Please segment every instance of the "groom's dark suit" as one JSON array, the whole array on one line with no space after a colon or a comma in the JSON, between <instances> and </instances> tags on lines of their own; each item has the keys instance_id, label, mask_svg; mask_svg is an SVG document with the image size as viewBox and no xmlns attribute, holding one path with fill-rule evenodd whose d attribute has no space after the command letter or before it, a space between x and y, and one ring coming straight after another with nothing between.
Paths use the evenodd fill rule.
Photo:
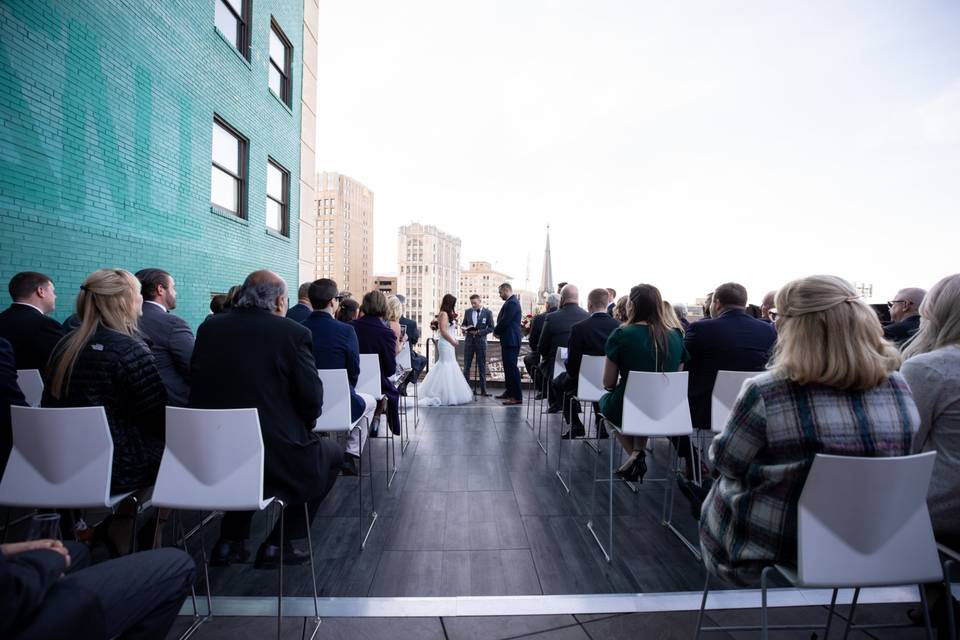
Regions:
<instances>
[{"instance_id":1,"label":"groom's dark suit","mask_svg":"<svg viewBox=\"0 0 960 640\"><path fill-rule=\"evenodd\" d=\"M505 377L507 398L522 401L522 390L520 374L517 362L519 355L521 343L521 309L517 296L511 296L504 303L499 313L494 333L500 340L502 352L502 361Z\"/></svg>"}]
</instances>

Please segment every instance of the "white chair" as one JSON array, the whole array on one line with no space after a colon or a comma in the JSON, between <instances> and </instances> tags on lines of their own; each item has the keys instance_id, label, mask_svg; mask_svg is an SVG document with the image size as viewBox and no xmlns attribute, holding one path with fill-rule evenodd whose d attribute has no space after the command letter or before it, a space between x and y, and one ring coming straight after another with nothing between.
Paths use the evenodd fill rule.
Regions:
<instances>
[{"instance_id":1,"label":"white chair","mask_svg":"<svg viewBox=\"0 0 960 640\"><path fill-rule=\"evenodd\" d=\"M408 409L407 394L400 394L400 415L402 420L401 441L401 455L405 454L405 452L410 443L408 419ZM401 350L397 357L397 366L402 369L404 376L412 371L412 354L409 342L405 341ZM417 429L419 418L418 380L412 379L409 384L413 384L414 392L414 401L413 405L414 415L414 428Z\"/></svg>"},{"instance_id":2,"label":"white chair","mask_svg":"<svg viewBox=\"0 0 960 640\"><path fill-rule=\"evenodd\" d=\"M358 393L365 393L371 395L376 402L380 402L385 396L382 391L379 356L375 354L362 354L360 356L360 370L357 384L355 388ZM386 466L388 472L387 481L387 488L389 489L398 471L396 460L396 447L394 435L388 420L384 419L387 433L386 437L390 442L390 446L385 448ZM393 460L392 471L390 461L392 452Z\"/></svg>"},{"instance_id":3,"label":"white chair","mask_svg":"<svg viewBox=\"0 0 960 640\"><path fill-rule=\"evenodd\" d=\"M734 371L720 370L717 374L712 393L711 402L711 432L720 434L724 429L730 417L733 408L745 381L761 374L756 371Z\"/></svg>"},{"instance_id":4,"label":"white chair","mask_svg":"<svg viewBox=\"0 0 960 640\"><path fill-rule=\"evenodd\" d=\"M576 394L572 394L567 398L568 408L572 431L573 414L573 406L575 402L580 403L583 409L584 418L583 422L586 426L585 436L582 441L589 445L599 454L599 445L600 429L596 429L597 444L592 443L589 438L591 425L595 422L593 404L599 401L606 392L603 387L603 375L606 357L602 356L583 355L581 361L578 377ZM561 437L558 454L556 474L568 494L572 491L563 476L562 465L563 441Z\"/></svg>"},{"instance_id":5,"label":"white chair","mask_svg":"<svg viewBox=\"0 0 960 640\"><path fill-rule=\"evenodd\" d=\"M322 414L318 417L314 428L314 432L349 433L355 428L369 430L369 418L365 415L355 421L352 420L351 405L351 396L347 371L343 369L337 370L317 370L323 385L324 398ZM362 491L363 465L363 452L361 448L358 468L359 500L360 550L364 549L371 531L378 518L375 506L375 499L373 481L373 466L372 453L368 453L370 471L371 515L371 523L365 533L363 527L363 495ZM364 440L361 436L361 447Z\"/></svg>"},{"instance_id":6,"label":"white chair","mask_svg":"<svg viewBox=\"0 0 960 640\"><path fill-rule=\"evenodd\" d=\"M11 406L12 447L0 486L0 505L12 507L67 509L107 508L112 511L125 499L137 500L132 491L113 495L110 490L114 447L104 407L58 408L43 408ZM130 549L134 548L136 527L132 527ZM138 503L138 513L144 506Z\"/></svg>"},{"instance_id":7,"label":"white chair","mask_svg":"<svg viewBox=\"0 0 960 640\"><path fill-rule=\"evenodd\" d=\"M864 458L816 454L799 500L797 526L797 567L775 565L764 568L761 574L761 625L751 629L761 631L761 638L767 638L770 629L796 628L800 626L772 626L768 624L766 594L770 575L775 569L797 588L833 588L833 594L826 624L803 627L813 629L825 628L824 638L828 637L839 588L855 588L844 637L853 629L863 630L891 625L853 625L860 588L917 584L926 622L927 638L933 639L923 584L940 582L944 579L926 503L926 497L936 451L911 456L880 458ZM724 627L701 628L708 590L705 584L698 620L698 638L701 631L727 631Z\"/></svg>"},{"instance_id":8,"label":"white chair","mask_svg":"<svg viewBox=\"0 0 960 640\"><path fill-rule=\"evenodd\" d=\"M283 518L286 506L282 500L263 496L264 447L257 408L211 410L171 407L166 407L166 431L165 446L153 494L153 506L177 510L210 511L262 511L272 504L277 506L281 535L280 548L284 546ZM208 614L201 619L194 603L195 621L182 637L187 637L213 615L205 543L201 547L207 588ZM283 599L283 561L278 563L277 635L279 639ZM308 510L304 503L304 516L308 521L306 526L315 598L317 593ZM318 607L315 607L315 635L320 623ZM185 551L187 536L183 535L183 544ZM203 526L198 529L203 540Z\"/></svg>"},{"instance_id":9,"label":"white chair","mask_svg":"<svg viewBox=\"0 0 960 640\"><path fill-rule=\"evenodd\" d=\"M649 437L669 437L691 436L693 432L687 398L688 372L647 372L629 371L624 396L621 425L615 425L604 417L604 422L611 428L627 436ZM600 540L590 519L587 526L607 560L611 561L613 550L613 510L614 454L616 439L611 437L609 463L609 553ZM699 560L700 553L671 523L673 477L665 477L665 491L661 523L674 533ZM596 477L596 462L593 476ZM673 457L675 463L678 456Z\"/></svg>"},{"instance_id":10,"label":"white chair","mask_svg":"<svg viewBox=\"0 0 960 640\"><path fill-rule=\"evenodd\" d=\"M17 370L17 382L24 396L26 401L30 407L40 407L42 395L44 388L43 380L38 369L25 369L23 370Z\"/></svg>"}]
</instances>

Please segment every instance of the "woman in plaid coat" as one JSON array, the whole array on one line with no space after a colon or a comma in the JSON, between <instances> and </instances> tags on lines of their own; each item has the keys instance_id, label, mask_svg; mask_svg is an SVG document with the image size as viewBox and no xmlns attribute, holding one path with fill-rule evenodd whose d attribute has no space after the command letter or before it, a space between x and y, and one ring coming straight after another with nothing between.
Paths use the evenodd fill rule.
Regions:
<instances>
[{"instance_id":1,"label":"woman in plaid coat","mask_svg":"<svg viewBox=\"0 0 960 640\"><path fill-rule=\"evenodd\" d=\"M897 370L901 361L897 350L884 339L879 319L848 282L835 276L813 276L788 283L776 295L778 342L769 371L746 381L724 431L714 439L709 454L719 475L704 503L700 525L701 546L708 570L729 582L745 585L757 582L763 567L776 563L795 565L797 505L809 469L816 453L868 457L908 455L913 433L918 429L919 416L908 386Z\"/></svg>"}]
</instances>

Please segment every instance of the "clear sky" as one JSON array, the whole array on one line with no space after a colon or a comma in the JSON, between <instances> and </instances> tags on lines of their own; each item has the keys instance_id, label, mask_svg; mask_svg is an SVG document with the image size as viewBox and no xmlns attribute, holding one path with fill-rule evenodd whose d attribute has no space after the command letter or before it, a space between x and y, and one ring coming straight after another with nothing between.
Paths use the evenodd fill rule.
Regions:
<instances>
[{"instance_id":1,"label":"clear sky","mask_svg":"<svg viewBox=\"0 0 960 640\"><path fill-rule=\"evenodd\" d=\"M396 273L397 227L413 220L433 224L463 239L462 260L489 260L523 287L529 259L531 286L539 283L546 224L551 224L554 277L588 288L611 285L622 293L638 282L657 284L666 299L688 302L726 280L746 284L753 302L790 278L828 272L875 285L875 299L886 301L902 286L927 286L960 268L960 1L679 2L528 0L453 2L449 0L321 0L319 42L318 169L343 172L375 191L375 271Z\"/></svg>"}]
</instances>

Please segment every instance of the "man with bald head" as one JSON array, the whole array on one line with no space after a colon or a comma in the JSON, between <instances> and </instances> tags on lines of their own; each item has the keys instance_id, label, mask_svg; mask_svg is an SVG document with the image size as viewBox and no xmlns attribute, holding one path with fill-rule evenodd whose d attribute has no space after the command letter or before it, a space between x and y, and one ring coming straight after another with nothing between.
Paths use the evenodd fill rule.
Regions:
<instances>
[{"instance_id":1,"label":"man with bald head","mask_svg":"<svg viewBox=\"0 0 960 640\"><path fill-rule=\"evenodd\" d=\"M906 288L898 291L894 299L888 302L892 323L884 327L884 337L896 343L898 347L902 345L919 330L920 322L919 308L926 294L925 290L918 288Z\"/></svg>"},{"instance_id":2,"label":"man with bald head","mask_svg":"<svg viewBox=\"0 0 960 640\"><path fill-rule=\"evenodd\" d=\"M572 326L588 318L590 314L579 306L579 290L574 284L567 284L561 289L559 307L557 311L546 316L536 349L542 359L541 365L541 371L547 379L552 381L553 375L554 362L558 348L567 348ZM559 412L562 408L562 399L555 394L551 394L549 412L554 413Z\"/></svg>"},{"instance_id":3,"label":"man with bald head","mask_svg":"<svg viewBox=\"0 0 960 640\"><path fill-rule=\"evenodd\" d=\"M262 270L250 274L243 284L230 313L211 316L199 326L191 363L190 407L202 409L257 408L264 445L264 496L277 496L286 502L284 522L286 538L281 549L279 521L257 552L256 568L272 568L279 563L298 564L309 560L308 554L293 547L289 540L305 538L307 532L302 504L307 503L311 523L322 500L331 489L344 462L343 448L332 439L321 439L312 429L323 407L323 388L317 373L311 330L285 316L287 309L287 287L283 279L272 271ZM248 556L246 542L250 535L251 512L227 512L222 520L220 536L213 551L211 564L222 565L245 561Z\"/></svg>"},{"instance_id":4,"label":"man with bald head","mask_svg":"<svg viewBox=\"0 0 960 640\"><path fill-rule=\"evenodd\" d=\"M770 311L774 308L776 291L769 291L763 298L760 309L761 315L761 320L772 323L773 321L770 315Z\"/></svg>"}]
</instances>

